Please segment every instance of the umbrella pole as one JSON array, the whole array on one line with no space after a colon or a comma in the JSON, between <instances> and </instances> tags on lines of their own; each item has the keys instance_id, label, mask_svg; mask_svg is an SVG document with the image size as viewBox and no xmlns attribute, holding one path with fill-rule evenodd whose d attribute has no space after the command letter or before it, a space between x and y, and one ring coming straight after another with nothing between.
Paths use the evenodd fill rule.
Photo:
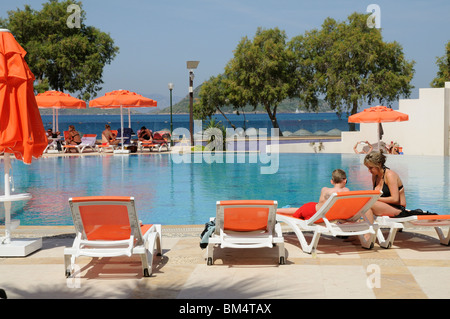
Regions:
<instances>
[{"instance_id":1,"label":"umbrella pole","mask_svg":"<svg viewBox=\"0 0 450 319\"><path fill-rule=\"evenodd\" d=\"M378 147L378 151L380 151L380 134L379 123L377 123L377 133Z\"/></svg>"},{"instance_id":2,"label":"umbrella pole","mask_svg":"<svg viewBox=\"0 0 450 319\"><path fill-rule=\"evenodd\" d=\"M4 155L4 174L5 194L5 198L10 197L10 175L11 163L10 154L5 152ZM6 201L4 202L5 210L5 237L3 241L4 244L10 244L11 232L10 227L11 229L11 216L10 218L11 203L10 201Z\"/></svg>"},{"instance_id":3,"label":"umbrella pole","mask_svg":"<svg viewBox=\"0 0 450 319\"><path fill-rule=\"evenodd\" d=\"M130 108L128 108L128 120L129 128L131 128L131 121Z\"/></svg>"},{"instance_id":4,"label":"umbrella pole","mask_svg":"<svg viewBox=\"0 0 450 319\"><path fill-rule=\"evenodd\" d=\"M53 132L56 132L55 129L56 128L55 123L55 110L53 107L52 112L52 117L53 123L52 128Z\"/></svg>"},{"instance_id":5,"label":"umbrella pole","mask_svg":"<svg viewBox=\"0 0 450 319\"><path fill-rule=\"evenodd\" d=\"M123 116L123 109L122 104L120 108L121 120L121 138L122 148L122 152L124 149L124 133Z\"/></svg>"}]
</instances>

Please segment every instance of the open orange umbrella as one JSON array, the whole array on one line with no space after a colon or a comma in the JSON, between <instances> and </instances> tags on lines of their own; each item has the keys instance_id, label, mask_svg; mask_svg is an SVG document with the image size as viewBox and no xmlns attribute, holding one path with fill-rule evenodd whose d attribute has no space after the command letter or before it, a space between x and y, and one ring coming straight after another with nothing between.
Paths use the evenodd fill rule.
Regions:
<instances>
[{"instance_id":1,"label":"open orange umbrella","mask_svg":"<svg viewBox=\"0 0 450 319\"><path fill-rule=\"evenodd\" d=\"M53 108L53 132L59 131L58 122L58 109L68 108L75 109L79 109L86 108L86 102L80 99L73 97L69 94L58 91L52 91L47 91L43 93L39 93L36 97L36 101L39 108Z\"/></svg>"},{"instance_id":2,"label":"open orange umbrella","mask_svg":"<svg viewBox=\"0 0 450 319\"><path fill-rule=\"evenodd\" d=\"M31 198L29 194L11 195L9 171L11 170L10 154L14 154L17 159L21 160L26 164L30 164L33 157L39 158L47 146L47 139L41 117L35 99L33 83L35 78L24 59L26 52L13 37L9 30L0 29L0 153L4 152L5 188L5 195L0 197L0 201L5 203L5 220L6 236L0 240L0 255L6 251L5 255L13 254L17 251L11 247L10 232L10 215L11 201L24 200Z\"/></svg>"},{"instance_id":3,"label":"open orange umbrella","mask_svg":"<svg viewBox=\"0 0 450 319\"><path fill-rule=\"evenodd\" d=\"M157 103L154 99L147 98L137 93L126 90L116 90L107 93L103 96L89 101L89 107L108 108L120 108L121 121L121 125L122 139L123 137L124 128L123 121L123 108L140 107L157 107ZM122 142L122 151L124 154L124 146Z\"/></svg>"},{"instance_id":4,"label":"open orange umbrella","mask_svg":"<svg viewBox=\"0 0 450 319\"><path fill-rule=\"evenodd\" d=\"M348 123L379 123L378 128L378 146L380 147L381 134L380 134L382 130L381 123L389 122L393 122L408 121L409 117L407 114L399 112L385 106L375 106L363 110L363 111L356 114L352 115L348 118Z\"/></svg>"}]
</instances>

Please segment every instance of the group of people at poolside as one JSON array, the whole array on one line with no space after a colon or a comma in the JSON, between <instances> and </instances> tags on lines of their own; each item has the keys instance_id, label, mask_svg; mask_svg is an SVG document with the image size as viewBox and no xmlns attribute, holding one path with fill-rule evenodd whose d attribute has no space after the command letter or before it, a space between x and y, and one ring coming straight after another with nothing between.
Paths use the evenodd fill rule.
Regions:
<instances>
[{"instance_id":1,"label":"group of people at poolside","mask_svg":"<svg viewBox=\"0 0 450 319\"><path fill-rule=\"evenodd\" d=\"M368 154L372 152L373 150L373 146L367 141L359 141L354 145L353 149L356 154ZM384 148L384 152L391 154L397 155L401 154L400 147L398 144L391 141L390 145L385 145ZM362 149L358 150L358 145L362 145ZM384 141L383 144L384 146Z\"/></svg>"},{"instance_id":2,"label":"group of people at poolside","mask_svg":"<svg viewBox=\"0 0 450 319\"><path fill-rule=\"evenodd\" d=\"M401 179L397 173L385 166L386 160L386 156L381 152L372 151L364 157L364 164L368 169L372 176L372 184L374 190L381 190L382 194L372 207L366 212L366 216L372 223L374 220L374 216L382 216L399 217L406 216L412 212L406 210L406 201L404 185ZM347 182L346 172L341 169L337 169L332 172L331 183L334 187L323 187L318 202L310 202L305 204L298 208L281 208L277 211L286 214L291 214L295 217L303 219L309 219L318 211L333 193L349 191L346 186ZM418 210L413 214L433 214Z\"/></svg>"},{"instance_id":3,"label":"group of people at poolside","mask_svg":"<svg viewBox=\"0 0 450 319\"><path fill-rule=\"evenodd\" d=\"M104 143L108 143L111 145L117 145L120 143L120 139L117 139L116 133L112 132L110 125L106 124L105 129L102 133L102 142ZM142 126L138 133L138 140L141 141L146 141L151 142L152 140L152 132L144 126Z\"/></svg>"},{"instance_id":4,"label":"group of people at poolside","mask_svg":"<svg viewBox=\"0 0 450 319\"><path fill-rule=\"evenodd\" d=\"M69 125L68 131L69 133L65 138L65 143L72 145L77 145L81 144L81 137L80 133L76 130L74 125ZM105 129L102 133L102 142L111 144L112 145L117 145L120 143L120 139L117 139L116 133L112 132L110 125L106 124ZM143 125L138 133L138 141L152 141L152 132ZM60 132L53 132L53 130L49 128L46 133L48 137L55 138L60 135Z\"/></svg>"}]
</instances>

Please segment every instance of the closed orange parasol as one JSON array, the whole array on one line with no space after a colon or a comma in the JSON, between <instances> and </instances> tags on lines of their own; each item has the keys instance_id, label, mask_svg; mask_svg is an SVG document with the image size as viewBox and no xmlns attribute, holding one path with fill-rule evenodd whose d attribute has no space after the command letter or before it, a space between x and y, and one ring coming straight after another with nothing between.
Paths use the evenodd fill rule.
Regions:
<instances>
[{"instance_id":1,"label":"closed orange parasol","mask_svg":"<svg viewBox=\"0 0 450 319\"><path fill-rule=\"evenodd\" d=\"M407 114L399 112L385 106L375 106L363 110L363 111L356 114L352 115L348 118L348 123L379 123L378 128L378 145L380 148L380 143L382 131L381 123L390 122L395 122L408 121L409 117Z\"/></svg>"},{"instance_id":2,"label":"closed orange parasol","mask_svg":"<svg viewBox=\"0 0 450 319\"><path fill-rule=\"evenodd\" d=\"M53 108L53 132L59 131L58 122L58 109L68 108L75 109L81 109L86 108L86 102L80 99L73 97L69 94L58 91L47 91L43 93L39 93L36 97L36 101L39 108Z\"/></svg>"},{"instance_id":3,"label":"closed orange parasol","mask_svg":"<svg viewBox=\"0 0 450 319\"><path fill-rule=\"evenodd\" d=\"M0 29L0 99L1 103L0 108L0 152L10 153L14 154L17 159L23 160L24 163L30 164L33 157L37 158L41 156L47 145L47 140L41 117L35 100L33 83L35 79L24 59L26 52L17 42L9 31L10 30Z\"/></svg>"},{"instance_id":4,"label":"closed orange parasol","mask_svg":"<svg viewBox=\"0 0 450 319\"><path fill-rule=\"evenodd\" d=\"M13 37L9 30L0 28L0 153L4 153L5 189L5 195L0 197L0 202L4 202L5 208L5 230L6 236L0 239L0 255L7 256L26 255L32 250L39 249L42 245L42 239L30 242L19 241L19 245L11 241L10 235L11 223L10 216L11 202L30 199L31 194L11 194L10 179L9 173L11 169L10 154L14 154L17 159L21 160L26 164L31 164L32 158L37 158L41 156L47 145L47 139L41 117L35 99L33 83L35 78L24 59L26 52Z\"/></svg>"},{"instance_id":5,"label":"closed orange parasol","mask_svg":"<svg viewBox=\"0 0 450 319\"><path fill-rule=\"evenodd\" d=\"M124 129L123 120L123 108L140 107L157 107L157 103L154 99L147 98L137 93L126 90L116 90L107 93L103 96L92 100L89 103L89 107L108 108L120 108L121 113L121 126L122 138L123 136ZM122 151L124 154L124 146L122 142ZM131 124L129 119L129 125Z\"/></svg>"}]
</instances>

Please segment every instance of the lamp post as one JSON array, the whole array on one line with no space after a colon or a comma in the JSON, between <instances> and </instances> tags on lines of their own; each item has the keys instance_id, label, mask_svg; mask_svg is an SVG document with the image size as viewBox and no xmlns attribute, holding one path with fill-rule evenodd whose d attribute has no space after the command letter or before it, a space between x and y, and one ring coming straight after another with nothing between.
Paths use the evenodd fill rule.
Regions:
<instances>
[{"instance_id":1,"label":"lamp post","mask_svg":"<svg viewBox=\"0 0 450 319\"><path fill-rule=\"evenodd\" d=\"M170 91L170 131L172 137L173 128L172 113L172 91L174 86L173 83L168 83L168 87Z\"/></svg>"},{"instance_id":2,"label":"lamp post","mask_svg":"<svg viewBox=\"0 0 450 319\"><path fill-rule=\"evenodd\" d=\"M194 144L193 133L193 84L194 74L193 70L197 68L199 61L187 61L187 69L189 69L189 94L190 98L189 102L190 114L190 132L191 146L195 145Z\"/></svg>"}]
</instances>

